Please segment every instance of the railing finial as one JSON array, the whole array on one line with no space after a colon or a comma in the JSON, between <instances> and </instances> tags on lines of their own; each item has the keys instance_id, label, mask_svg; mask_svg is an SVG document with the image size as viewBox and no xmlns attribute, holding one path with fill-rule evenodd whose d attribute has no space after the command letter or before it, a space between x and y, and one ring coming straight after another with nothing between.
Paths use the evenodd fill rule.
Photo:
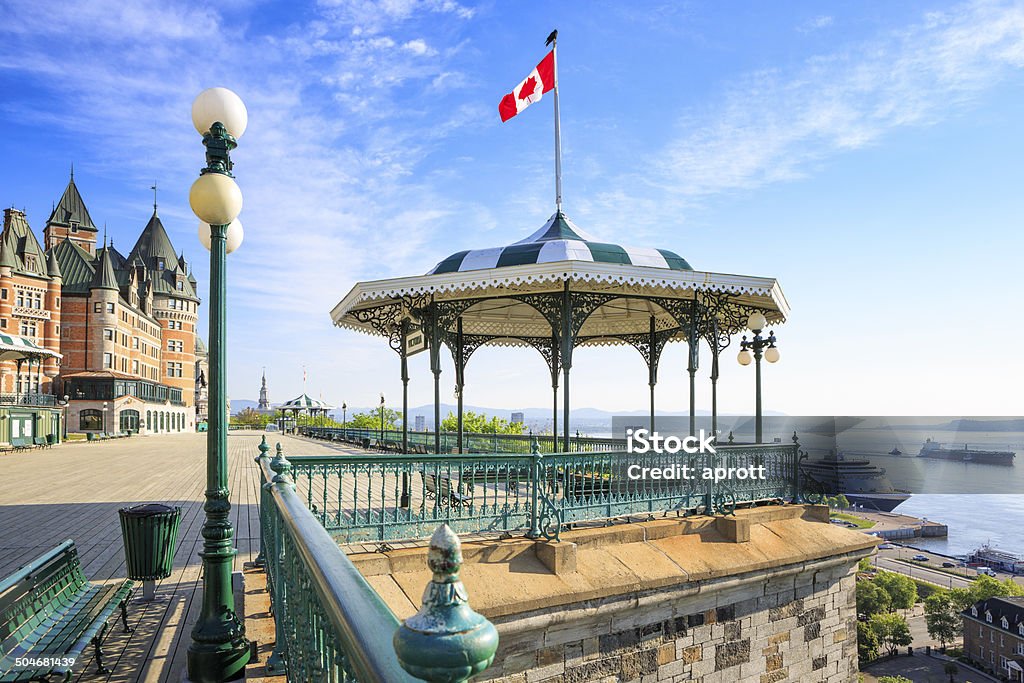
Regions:
<instances>
[{"instance_id":1,"label":"railing finial","mask_svg":"<svg viewBox=\"0 0 1024 683\"><path fill-rule=\"evenodd\" d=\"M265 457L270 448L266 440L266 434L262 435L260 444L258 446L259 454L254 460L258 462L261 458Z\"/></svg>"},{"instance_id":2,"label":"railing finial","mask_svg":"<svg viewBox=\"0 0 1024 683\"><path fill-rule=\"evenodd\" d=\"M531 437L531 454L536 455L540 454L540 447L538 438L534 434Z\"/></svg>"},{"instance_id":3,"label":"railing finial","mask_svg":"<svg viewBox=\"0 0 1024 683\"><path fill-rule=\"evenodd\" d=\"M282 477L287 477L290 483L291 464L284 456L282 445L279 441L276 445L276 450L275 455L270 462L270 468L277 474L273 479L274 483L282 480Z\"/></svg>"},{"instance_id":4,"label":"railing finial","mask_svg":"<svg viewBox=\"0 0 1024 683\"><path fill-rule=\"evenodd\" d=\"M396 630L393 640L393 645L401 666L413 676L429 681L459 683L486 669L492 663L498 644L497 629L486 618L471 609L465 587L457 576L462 564L461 544L458 537L447 524L442 524L431 537L427 563L433 574L433 578L425 590L420 610Z\"/></svg>"}]
</instances>

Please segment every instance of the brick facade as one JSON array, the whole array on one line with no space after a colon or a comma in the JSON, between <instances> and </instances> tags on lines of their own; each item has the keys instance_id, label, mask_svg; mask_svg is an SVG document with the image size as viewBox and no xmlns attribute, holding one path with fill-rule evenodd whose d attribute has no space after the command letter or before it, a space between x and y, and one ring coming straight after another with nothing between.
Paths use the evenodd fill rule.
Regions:
<instances>
[{"instance_id":1,"label":"brick facade","mask_svg":"<svg viewBox=\"0 0 1024 683\"><path fill-rule=\"evenodd\" d=\"M1024 681L1022 673L1024 666L1024 597L997 597L977 603L963 613L964 655L976 663L1011 681Z\"/></svg>"}]
</instances>

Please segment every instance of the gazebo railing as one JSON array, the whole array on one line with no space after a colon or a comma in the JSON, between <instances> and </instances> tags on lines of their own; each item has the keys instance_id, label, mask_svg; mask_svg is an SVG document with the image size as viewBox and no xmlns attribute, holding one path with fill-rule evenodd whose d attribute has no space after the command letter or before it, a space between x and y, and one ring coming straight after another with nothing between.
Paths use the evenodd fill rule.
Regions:
<instances>
[{"instance_id":1,"label":"gazebo railing","mask_svg":"<svg viewBox=\"0 0 1024 683\"><path fill-rule=\"evenodd\" d=\"M558 539L562 529L571 524L634 514L658 514L731 513L737 506L795 501L800 497L799 448L796 443L718 446L716 454L638 454L619 451L543 454L467 454L441 455L389 454L301 456L289 457L298 497L339 543L374 542L427 537L439 523L446 523L459 533L497 532ZM655 479L644 475L643 468L673 468L689 467L689 478L678 468L676 479ZM722 478L726 472L750 471L751 466L764 478ZM717 472L720 480L702 478L705 472Z\"/></svg>"},{"instance_id":2,"label":"gazebo railing","mask_svg":"<svg viewBox=\"0 0 1024 683\"><path fill-rule=\"evenodd\" d=\"M467 453L513 453L530 454L533 440L537 440L541 450L545 452L557 452L562 450L562 438L549 435L478 433L463 432L463 451ZM320 427L300 427L301 433L312 438L353 443L357 444L367 439L373 447L379 444L395 448L400 447L403 437L402 430L386 430ZM625 450L627 440L579 435L570 437L569 452L583 452ZM425 447L428 452L433 452L435 441L434 432L412 431L407 433L409 447ZM441 432L441 453L451 453L456 451L458 442L457 432Z\"/></svg>"},{"instance_id":3,"label":"gazebo railing","mask_svg":"<svg viewBox=\"0 0 1024 683\"><path fill-rule=\"evenodd\" d=\"M0 393L0 404L7 405L22 405L46 407L51 407L56 405L56 397L50 394L34 393Z\"/></svg>"}]
</instances>

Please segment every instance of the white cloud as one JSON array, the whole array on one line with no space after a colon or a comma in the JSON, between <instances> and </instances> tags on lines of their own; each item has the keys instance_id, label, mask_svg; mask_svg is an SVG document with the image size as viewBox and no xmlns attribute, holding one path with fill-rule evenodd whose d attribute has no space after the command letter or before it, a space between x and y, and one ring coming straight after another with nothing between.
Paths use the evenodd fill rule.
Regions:
<instances>
[{"instance_id":1,"label":"white cloud","mask_svg":"<svg viewBox=\"0 0 1024 683\"><path fill-rule=\"evenodd\" d=\"M700 111L686 112L679 127L688 131L671 142L657 165L660 175L657 186L685 196L699 196L796 178L804 175L812 162L836 153L867 146L898 127L928 125L963 111L962 106L1024 65L1024 6L977 2L929 15L919 24L831 54L808 59L797 71L769 69L749 74L727 88L718 99Z\"/></svg>"},{"instance_id":2,"label":"white cloud","mask_svg":"<svg viewBox=\"0 0 1024 683\"><path fill-rule=\"evenodd\" d=\"M834 25L834 19L832 16L824 15L818 15L807 20L797 27L797 30L802 33L809 33Z\"/></svg>"},{"instance_id":3,"label":"white cloud","mask_svg":"<svg viewBox=\"0 0 1024 683\"><path fill-rule=\"evenodd\" d=\"M432 48L422 39L415 39L404 43L402 48L418 56L429 56L438 53Z\"/></svg>"}]
</instances>

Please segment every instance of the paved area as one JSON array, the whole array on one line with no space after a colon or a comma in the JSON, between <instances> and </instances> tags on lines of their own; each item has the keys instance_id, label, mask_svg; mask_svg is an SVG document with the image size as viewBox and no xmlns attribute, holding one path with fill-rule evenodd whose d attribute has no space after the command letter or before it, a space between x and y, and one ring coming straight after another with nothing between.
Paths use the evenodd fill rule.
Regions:
<instances>
[{"instance_id":1,"label":"paved area","mask_svg":"<svg viewBox=\"0 0 1024 683\"><path fill-rule=\"evenodd\" d=\"M125 578L126 570L117 509L138 503L159 502L183 507L173 574L157 587L158 600L148 605L136 599L129 607L130 622L136 632L124 635L115 627L105 643L105 662L113 671L107 678L97 677L90 649L76 668L75 680L179 682L183 676L190 631L201 606L200 560L203 492L205 488L206 434L143 436L97 443L68 443L51 449L0 455L0 576L5 576L69 537L76 542L86 575L93 581L106 582ZM241 571L259 549L258 474L253 458L262 433L232 433L228 438L229 479L237 554L234 568ZM282 442L286 453L309 454L338 452L311 441L273 434L273 440Z\"/></svg>"},{"instance_id":2,"label":"paved area","mask_svg":"<svg viewBox=\"0 0 1024 683\"><path fill-rule=\"evenodd\" d=\"M948 660L937 657L930 657L922 654L911 656L900 656L871 664L862 671L864 683L876 683L880 677L901 675L916 683L946 683L950 680L949 675L944 672L944 666ZM952 679L957 683L986 683L999 680L958 664L958 672Z\"/></svg>"},{"instance_id":3,"label":"paved area","mask_svg":"<svg viewBox=\"0 0 1024 683\"><path fill-rule=\"evenodd\" d=\"M947 526L941 522L914 517L893 512L868 511L863 509L845 510L842 511L873 522L876 525L867 531L885 536L887 532L901 532L914 531L917 535L934 536L947 536Z\"/></svg>"}]
</instances>

